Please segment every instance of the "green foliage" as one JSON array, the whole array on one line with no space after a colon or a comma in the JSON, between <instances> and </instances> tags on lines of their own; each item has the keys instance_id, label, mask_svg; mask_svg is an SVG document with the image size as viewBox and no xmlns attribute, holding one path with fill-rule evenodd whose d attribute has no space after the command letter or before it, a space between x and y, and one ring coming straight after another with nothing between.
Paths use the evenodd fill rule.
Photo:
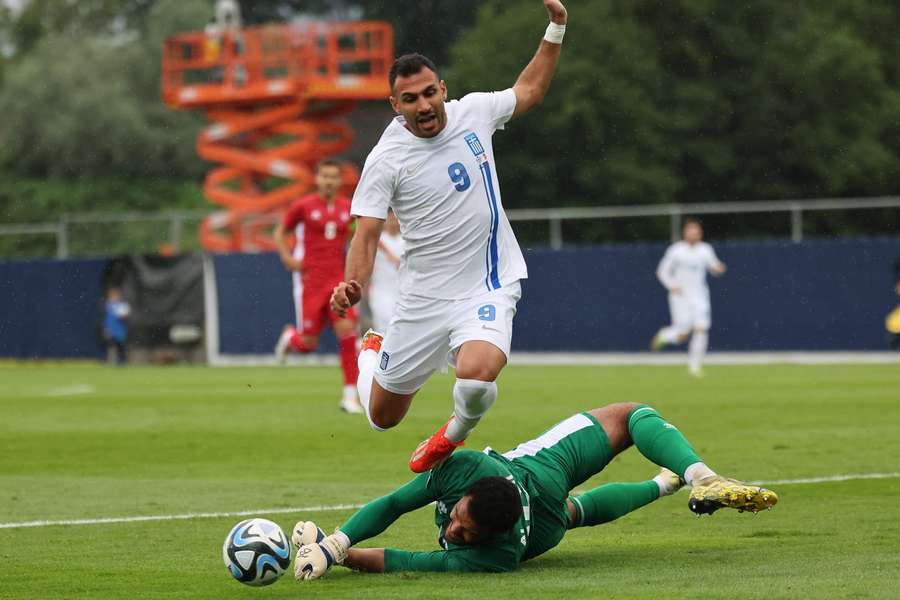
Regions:
<instances>
[{"instance_id":1,"label":"green foliage","mask_svg":"<svg viewBox=\"0 0 900 600\"><path fill-rule=\"evenodd\" d=\"M204 169L192 146L200 125L196 116L172 112L165 108L159 98L161 40L172 32L199 26L209 9L202 0L183 2L164 0L157 3L149 13L142 31L116 37L72 31L56 35L40 35L33 48L18 59L8 70L0 100L0 114L5 114L5 122L0 132L0 165L25 175L60 177L198 177Z\"/></svg>"},{"instance_id":2,"label":"green foliage","mask_svg":"<svg viewBox=\"0 0 900 600\"><path fill-rule=\"evenodd\" d=\"M138 212L154 213L171 210L204 210L208 205L203 201L199 183L184 180L159 178L135 179L108 177L94 177L75 180L26 178L13 173L0 171L0 224L46 222L56 223L67 215L97 212L109 213ZM154 252L170 239L169 222L142 222L130 224L70 224L67 229L69 254L74 256L106 255L136 251ZM0 257L55 256L57 239L52 235L0 236ZM196 220L185 223L182 234L182 249L197 248Z\"/></svg>"},{"instance_id":3,"label":"green foliage","mask_svg":"<svg viewBox=\"0 0 900 600\"><path fill-rule=\"evenodd\" d=\"M769 0L737 4L723 0L643 0L634 2L594 0L571 6L570 25L556 79L543 105L497 138L497 153L503 169L507 205L612 204L889 194L900 172L900 139L897 134L896 39L877 24L899 12L887 3L785 3ZM451 83L457 96L469 90L498 89L511 84L536 47L545 17L539 4L527 0L491 3L481 10L476 27L456 42Z\"/></svg>"}]
</instances>

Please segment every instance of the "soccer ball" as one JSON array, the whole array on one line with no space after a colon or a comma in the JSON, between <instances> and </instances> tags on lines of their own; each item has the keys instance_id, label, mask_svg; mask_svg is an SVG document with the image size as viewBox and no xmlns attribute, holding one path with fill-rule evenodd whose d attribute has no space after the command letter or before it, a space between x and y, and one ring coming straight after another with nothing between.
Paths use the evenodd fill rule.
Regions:
<instances>
[{"instance_id":1,"label":"soccer ball","mask_svg":"<svg viewBox=\"0 0 900 600\"><path fill-rule=\"evenodd\" d=\"M223 557L225 565L236 580L249 586L264 586L276 582L290 565L290 544L283 530L274 522L259 517L242 521L232 528L225 540L223 547Z\"/></svg>"}]
</instances>

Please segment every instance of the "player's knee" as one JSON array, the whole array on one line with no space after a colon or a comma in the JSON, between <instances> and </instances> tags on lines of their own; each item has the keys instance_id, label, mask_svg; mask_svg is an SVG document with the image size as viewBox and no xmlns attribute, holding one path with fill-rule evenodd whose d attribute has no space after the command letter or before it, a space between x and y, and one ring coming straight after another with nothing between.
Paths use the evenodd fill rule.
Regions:
<instances>
[{"instance_id":1,"label":"player's knee","mask_svg":"<svg viewBox=\"0 0 900 600\"><path fill-rule=\"evenodd\" d=\"M384 431L394 427L399 424L402 419L402 415L392 414L391 411L382 409L378 407L374 407L370 406L370 423L375 430Z\"/></svg>"},{"instance_id":2,"label":"player's knee","mask_svg":"<svg viewBox=\"0 0 900 600\"><path fill-rule=\"evenodd\" d=\"M499 373L495 366L489 364L479 363L466 363L468 364L457 365L456 372L457 379L474 380L485 382L491 382L495 381Z\"/></svg>"},{"instance_id":3,"label":"player's knee","mask_svg":"<svg viewBox=\"0 0 900 600\"><path fill-rule=\"evenodd\" d=\"M628 422L631 414L640 404L629 402L611 404L589 412L596 419L606 434L609 443L614 452L618 453L626 449L633 443L628 428Z\"/></svg>"}]
</instances>

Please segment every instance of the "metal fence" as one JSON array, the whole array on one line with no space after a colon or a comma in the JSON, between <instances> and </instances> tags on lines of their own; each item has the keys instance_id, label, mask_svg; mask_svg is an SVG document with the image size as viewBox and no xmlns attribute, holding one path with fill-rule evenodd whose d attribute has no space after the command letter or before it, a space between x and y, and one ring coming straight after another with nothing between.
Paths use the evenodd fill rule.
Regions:
<instances>
[{"instance_id":1,"label":"metal fence","mask_svg":"<svg viewBox=\"0 0 900 600\"><path fill-rule=\"evenodd\" d=\"M804 236L804 215L811 212L823 211L870 210L900 208L900 197L815 199L806 200L671 204L660 204L637 206L583 207L526 209L513 209L506 211L511 222L547 222L549 245L554 249L561 249L565 243L562 225L564 221L605 220L636 218L668 218L670 235L672 241L680 239L682 220L686 215L736 215L758 213L783 214L789 221L792 242L801 242ZM73 229L88 226L99 236L103 226L123 227L127 225L142 224L152 226L153 232L150 237L159 245L166 244L174 250L190 249L196 246L195 236L188 237L185 232L188 224L199 223L210 211L179 211L155 213L124 213L112 214L94 213L64 216L55 222L0 225L0 236L53 236L55 240L55 254L57 258L66 258L73 254L85 254L80 251L72 253L71 242ZM900 234L900 222L896 230ZM190 239L193 244L185 244Z\"/></svg>"}]
</instances>

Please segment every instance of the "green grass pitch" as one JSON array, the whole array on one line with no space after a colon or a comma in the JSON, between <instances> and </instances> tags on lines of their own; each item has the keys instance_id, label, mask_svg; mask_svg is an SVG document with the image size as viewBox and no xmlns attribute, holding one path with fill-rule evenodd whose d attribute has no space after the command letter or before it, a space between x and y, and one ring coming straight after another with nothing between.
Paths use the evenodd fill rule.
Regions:
<instances>
[{"instance_id":1,"label":"green grass pitch","mask_svg":"<svg viewBox=\"0 0 900 600\"><path fill-rule=\"evenodd\" d=\"M701 519L689 513L684 491L608 525L571 532L557 549L505 575L410 574L364 575L337 568L321 581L299 584L288 575L269 588L249 589L232 580L221 562L221 541L239 517L0 529L0 598L183 598L192 600L234 598L652 598L897 598L900 590L900 478L771 485L782 497L776 509L756 516L727 510ZM362 503L408 480L407 457L418 442L444 422L451 409L451 377L436 375L417 398L403 424L388 433L373 433L363 419L338 412L339 374L337 368L109 368L80 365L13 366L0 366L0 523L326 506ZM686 434L709 465L722 474L743 479L769 481L900 471L900 369L897 365L847 366L709 366L706 378L697 382L675 367L510 367L500 379L500 398L467 446L506 449L537 434L571 413L618 401L650 402ZM436 550L431 506L407 516L370 545ZM633 449L617 459L590 484L647 479L657 470ZM271 515L287 532L298 518L312 519L329 531L349 516L349 509Z\"/></svg>"}]
</instances>

